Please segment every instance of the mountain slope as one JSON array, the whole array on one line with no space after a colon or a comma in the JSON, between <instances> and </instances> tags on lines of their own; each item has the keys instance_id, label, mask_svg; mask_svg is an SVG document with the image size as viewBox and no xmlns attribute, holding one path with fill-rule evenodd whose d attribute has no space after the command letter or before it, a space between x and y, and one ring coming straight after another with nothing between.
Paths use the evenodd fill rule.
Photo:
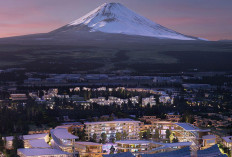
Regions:
<instances>
[{"instance_id":1,"label":"mountain slope","mask_svg":"<svg viewBox=\"0 0 232 157\"><path fill-rule=\"evenodd\" d=\"M161 39L167 39L190 40L195 40L199 38L187 36L172 30L153 22L146 18L135 13L119 3L105 3L89 13L82 17L50 33L71 33L75 34L77 32L81 31L96 32L113 33L131 35L137 35L142 36L155 37Z\"/></svg>"}]
</instances>

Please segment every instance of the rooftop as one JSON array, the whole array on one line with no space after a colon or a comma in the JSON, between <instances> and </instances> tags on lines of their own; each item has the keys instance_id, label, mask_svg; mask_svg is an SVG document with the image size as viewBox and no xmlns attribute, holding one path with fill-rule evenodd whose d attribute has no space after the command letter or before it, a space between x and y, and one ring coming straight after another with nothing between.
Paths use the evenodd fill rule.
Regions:
<instances>
[{"instance_id":1,"label":"rooftop","mask_svg":"<svg viewBox=\"0 0 232 157\"><path fill-rule=\"evenodd\" d=\"M168 156L173 157L180 157L182 156L187 157L191 157L191 154L190 147L187 147L173 151L168 152L164 152L152 154L141 154L142 157L170 157Z\"/></svg>"},{"instance_id":2,"label":"rooftop","mask_svg":"<svg viewBox=\"0 0 232 157\"><path fill-rule=\"evenodd\" d=\"M229 143L231 143L232 141L232 136L225 136L227 137L222 137L222 139Z\"/></svg>"},{"instance_id":3,"label":"rooftop","mask_svg":"<svg viewBox=\"0 0 232 157\"><path fill-rule=\"evenodd\" d=\"M199 131L202 130L197 127L191 124L187 123L174 123L177 125L183 128L184 130L189 131Z\"/></svg>"},{"instance_id":4,"label":"rooftop","mask_svg":"<svg viewBox=\"0 0 232 157\"><path fill-rule=\"evenodd\" d=\"M29 140L30 145L34 148L50 148L50 146L46 143L44 139L38 139L34 140Z\"/></svg>"},{"instance_id":5,"label":"rooftop","mask_svg":"<svg viewBox=\"0 0 232 157\"><path fill-rule=\"evenodd\" d=\"M61 151L62 150L54 149L47 149L35 148L31 148L27 149L23 148L22 149L18 149L19 153L20 152L26 156L35 156L50 155L59 155L63 154L64 155L68 155L69 153Z\"/></svg>"},{"instance_id":6,"label":"rooftop","mask_svg":"<svg viewBox=\"0 0 232 157\"><path fill-rule=\"evenodd\" d=\"M62 139L78 139L78 137L73 135L70 133L69 133L67 129L63 128L59 128L51 130L51 134L55 135L57 138Z\"/></svg>"},{"instance_id":7,"label":"rooftop","mask_svg":"<svg viewBox=\"0 0 232 157\"><path fill-rule=\"evenodd\" d=\"M23 135L23 139L26 140L36 139L40 139L45 138L45 136L48 134L33 134L31 135ZM7 138L6 136L6 141L12 141L14 137L12 136L8 136Z\"/></svg>"},{"instance_id":8,"label":"rooftop","mask_svg":"<svg viewBox=\"0 0 232 157\"><path fill-rule=\"evenodd\" d=\"M75 142L75 144L78 144L87 146L91 145L91 146L95 145L93 146L102 146L102 144L91 142Z\"/></svg>"}]
</instances>

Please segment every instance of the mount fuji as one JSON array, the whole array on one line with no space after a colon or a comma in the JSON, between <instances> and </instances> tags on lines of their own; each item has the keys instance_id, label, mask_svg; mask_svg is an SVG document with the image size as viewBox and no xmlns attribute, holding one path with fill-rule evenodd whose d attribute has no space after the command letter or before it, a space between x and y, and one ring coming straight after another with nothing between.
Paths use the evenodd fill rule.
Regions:
<instances>
[{"instance_id":1,"label":"mount fuji","mask_svg":"<svg viewBox=\"0 0 232 157\"><path fill-rule=\"evenodd\" d=\"M202 40L202 39L185 35L172 30L167 28L148 19L136 13L119 3L105 3L82 17L58 29L49 33L69 33L74 34L82 31L95 32L100 32L117 34L132 35L150 37L154 37L160 39L166 39L189 40Z\"/></svg>"}]
</instances>

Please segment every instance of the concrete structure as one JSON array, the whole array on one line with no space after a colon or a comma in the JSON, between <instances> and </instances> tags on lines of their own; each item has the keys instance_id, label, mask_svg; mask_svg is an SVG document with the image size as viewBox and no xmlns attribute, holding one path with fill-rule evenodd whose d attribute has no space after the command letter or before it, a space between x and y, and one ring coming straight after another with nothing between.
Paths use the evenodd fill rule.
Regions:
<instances>
[{"instance_id":1,"label":"concrete structure","mask_svg":"<svg viewBox=\"0 0 232 157\"><path fill-rule=\"evenodd\" d=\"M87 140L90 140L94 133L97 135L97 140L98 142L101 138L101 134L104 133L106 133L107 137L107 141L109 141L114 138L115 138L117 132L121 133L125 132L128 134L127 139L133 139L135 140L139 138L140 126L141 122L139 121L134 121L130 119L120 119L112 121L96 122L89 122L85 123L86 129L85 127L86 136Z\"/></svg>"}]
</instances>

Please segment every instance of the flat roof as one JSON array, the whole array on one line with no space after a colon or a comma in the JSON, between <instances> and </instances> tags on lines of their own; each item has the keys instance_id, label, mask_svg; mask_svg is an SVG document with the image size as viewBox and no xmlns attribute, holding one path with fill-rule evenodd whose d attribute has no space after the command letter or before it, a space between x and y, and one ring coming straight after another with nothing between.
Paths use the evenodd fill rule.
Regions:
<instances>
[{"instance_id":1,"label":"flat roof","mask_svg":"<svg viewBox=\"0 0 232 157\"><path fill-rule=\"evenodd\" d=\"M124 140L120 141L116 141L115 143L128 144L147 144L151 143L151 141L141 140Z\"/></svg>"},{"instance_id":2,"label":"flat roof","mask_svg":"<svg viewBox=\"0 0 232 157\"><path fill-rule=\"evenodd\" d=\"M31 135L23 135L23 140L28 140L35 139L39 139L46 138L44 137L48 134L33 134ZM12 136L8 136L7 138L6 136L6 141L12 141L14 137Z\"/></svg>"},{"instance_id":3,"label":"flat roof","mask_svg":"<svg viewBox=\"0 0 232 157\"><path fill-rule=\"evenodd\" d=\"M44 139L38 139L34 140L29 140L29 144L34 148L50 148L50 146L46 143Z\"/></svg>"},{"instance_id":4,"label":"flat roof","mask_svg":"<svg viewBox=\"0 0 232 157\"><path fill-rule=\"evenodd\" d=\"M73 135L70 133L69 133L67 129L63 128L59 128L51 130L51 133L57 137L57 138L62 139L78 139L78 137Z\"/></svg>"},{"instance_id":5,"label":"flat roof","mask_svg":"<svg viewBox=\"0 0 232 157\"><path fill-rule=\"evenodd\" d=\"M102 144L91 142L75 142L75 144L78 144L87 146L91 145L98 146L104 146Z\"/></svg>"},{"instance_id":6,"label":"flat roof","mask_svg":"<svg viewBox=\"0 0 232 157\"><path fill-rule=\"evenodd\" d=\"M29 149L25 148L22 148L17 150L26 156L35 156L50 155L68 155L71 154L57 149L50 149L34 148L27 148Z\"/></svg>"}]
</instances>

